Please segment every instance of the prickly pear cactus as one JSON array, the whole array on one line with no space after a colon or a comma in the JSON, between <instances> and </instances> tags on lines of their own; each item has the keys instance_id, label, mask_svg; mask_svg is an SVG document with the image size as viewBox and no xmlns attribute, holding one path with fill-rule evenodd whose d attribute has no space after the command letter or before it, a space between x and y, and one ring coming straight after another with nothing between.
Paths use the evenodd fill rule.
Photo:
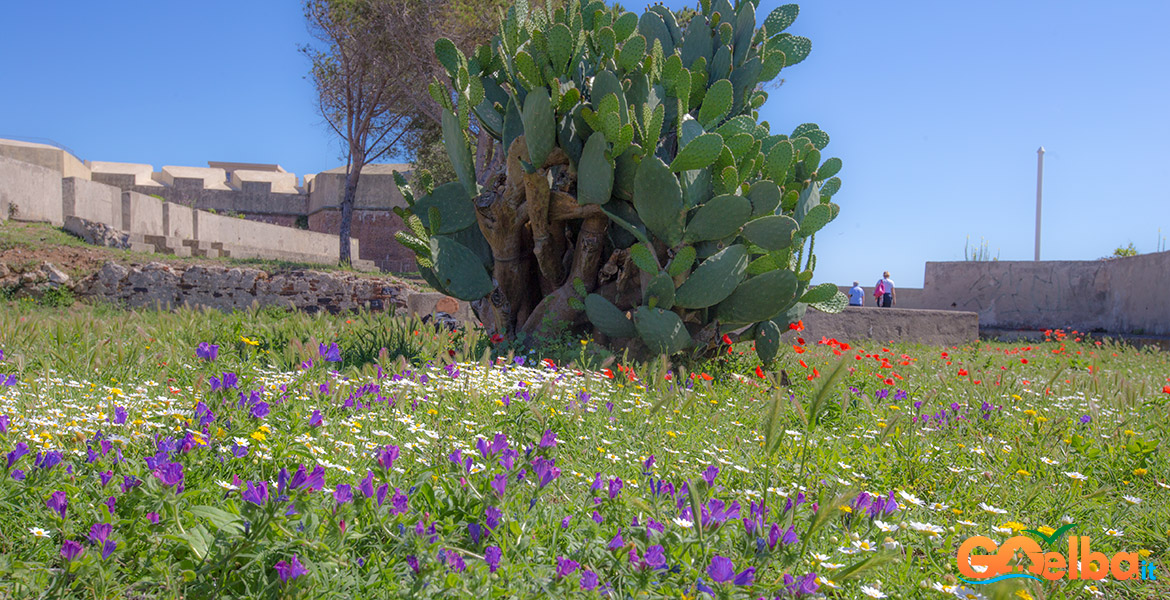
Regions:
<instances>
[{"instance_id":1,"label":"prickly pear cactus","mask_svg":"<svg viewBox=\"0 0 1170 600\"><path fill-rule=\"evenodd\" d=\"M448 80L431 84L431 96L445 108L442 135L458 180L436 187L427 173L418 174L413 188L398 178L408 208L398 211L408 227L396 238L416 253L421 274L437 289L471 302L488 331L511 337L569 325L616 346L640 348L645 354L704 353L716 348L725 333L737 339L756 339L761 358L769 362L777 352L779 335L810 306L835 313L846 303L833 285L809 286L815 264L814 236L837 216L839 207L830 200L840 187L841 160L821 157L830 137L814 124L802 124L789 134L774 133L757 115L768 96L761 86L809 56L811 41L785 32L798 15L797 5L780 6L759 22L754 1L704 0L684 27L665 6L653 6L640 16L608 7L602 2L573 0L561 8L533 9L523 0L509 8L498 35L468 57L445 38L435 45Z\"/></svg>"}]
</instances>

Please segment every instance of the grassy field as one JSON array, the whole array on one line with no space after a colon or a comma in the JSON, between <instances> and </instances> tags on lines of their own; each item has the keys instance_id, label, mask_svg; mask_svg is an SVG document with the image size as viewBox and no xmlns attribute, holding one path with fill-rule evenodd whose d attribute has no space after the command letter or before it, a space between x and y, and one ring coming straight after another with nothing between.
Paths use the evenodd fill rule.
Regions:
<instances>
[{"instance_id":1,"label":"grassy field","mask_svg":"<svg viewBox=\"0 0 1170 600\"><path fill-rule=\"evenodd\" d=\"M1162 566L1170 531L1166 452L1170 365L1167 355L1054 332L1048 342L1021 346L990 343L944 348L799 339L771 366L757 365L749 347L728 347L718 358L683 369L660 363L629 366L585 339L518 356L475 333L451 333L387 315L311 316L274 311L227 315L210 312L137 313L82 305L58 312L21 303L0 304L0 453L0 596L58 598L375 597L850 598L1154 598L1166 595L1163 582L1011 579L991 585L967 585L955 565L958 546L969 536L986 535L998 543L1031 529L1048 536L1068 523L1105 555L1125 551ZM791 385L777 385L782 367Z\"/></svg>"}]
</instances>

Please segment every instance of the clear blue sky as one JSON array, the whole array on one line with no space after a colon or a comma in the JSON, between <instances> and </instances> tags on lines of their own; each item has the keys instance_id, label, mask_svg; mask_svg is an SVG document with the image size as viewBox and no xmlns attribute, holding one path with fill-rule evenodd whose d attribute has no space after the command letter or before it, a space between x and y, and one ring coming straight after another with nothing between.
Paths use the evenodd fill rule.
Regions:
<instances>
[{"instance_id":1,"label":"clear blue sky","mask_svg":"<svg viewBox=\"0 0 1170 600\"><path fill-rule=\"evenodd\" d=\"M792 32L813 39L813 53L805 62L781 73L785 80L762 111L777 133L814 121L833 136L828 153L844 159L841 217L818 237L818 280L871 285L885 268L901 286L920 286L926 260L961 260L965 237L988 239L990 250L1002 259L1031 260L1033 246L1036 149L1046 146L1043 258L1096 259L1131 241L1142 252L1154 251L1159 227L1170 237L1170 43L1166 35L1170 3L1049 1L964 3L929 1L868 1L805 2ZM247 2L19 2L6 5L0 31L0 135L52 139L71 148L83 159L199 166L209 160L275 162L301 175L340 165L339 148L316 115L306 61L296 49L309 40L298 1L251 0ZM759 19L780 2L764 0Z\"/></svg>"}]
</instances>

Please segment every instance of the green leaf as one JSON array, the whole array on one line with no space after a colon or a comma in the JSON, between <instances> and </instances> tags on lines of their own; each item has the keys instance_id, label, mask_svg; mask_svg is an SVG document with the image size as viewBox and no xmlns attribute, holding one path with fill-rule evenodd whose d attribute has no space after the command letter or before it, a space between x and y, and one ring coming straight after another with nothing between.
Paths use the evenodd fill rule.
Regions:
<instances>
[{"instance_id":1,"label":"green leaf","mask_svg":"<svg viewBox=\"0 0 1170 600\"><path fill-rule=\"evenodd\" d=\"M823 283L808 290L800 299L800 301L809 304L815 304L829 300L838 293L838 289L836 285L831 283Z\"/></svg>"},{"instance_id":2,"label":"green leaf","mask_svg":"<svg viewBox=\"0 0 1170 600\"><path fill-rule=\"evenodd\" d=\"M205 519L212 523L217 530L229 533L241 533L245 530L242 517L224 510L216 507L203 505L193 507L188 511L194 516Z\"/></svg>"},{"instance_id":3,"label":"green leaf","mask_svg":"<svg viewBox=\"0 0 1170 600\"><path fill-rule=\"evenodd\" d=\"M676 172L704 168L712 164L718 157L723 147L723 137L716 133L706 133L694 138L685 145L675 158L670 165L670 170Z\"/></svg>"},{"instance_id":4,"label":"green leaf","mask_svg":"<svg viewBox=\"0 0 1170 600\"><path fill-rule=\"evenodd\" d=\"M585 145L579 165L578 190L578 202L585 204L604 204L609 202L613 190L614 180L614 167L606 156L607 145L605 135L600 132L594 132L589 138Z\"/></svg>"},{"instance_id":5,"label":"green leaf","mask_svg":"<svg viewBox=\"0 0 1170 600\"><path fill-rule=\"evenodd\" d=\"M637 243L630 247L630 257L639 268L647 273L654 274L660 271L659 266L653 252L642 243Z\"/></svg>"},{"instance_id":6,"label":"green leaf","mask_svg":"<svg viewBox=\"0 0 1170 600\"><path fill-rule=\"evenodd\" d=\"M651 232L669 246L673 247L681 240L683 231L683 197L679 181L664 162L656 156L648 156L643 158L638 168L635 179L634 204L639 216Z\"/></svg>"}]
</instances>

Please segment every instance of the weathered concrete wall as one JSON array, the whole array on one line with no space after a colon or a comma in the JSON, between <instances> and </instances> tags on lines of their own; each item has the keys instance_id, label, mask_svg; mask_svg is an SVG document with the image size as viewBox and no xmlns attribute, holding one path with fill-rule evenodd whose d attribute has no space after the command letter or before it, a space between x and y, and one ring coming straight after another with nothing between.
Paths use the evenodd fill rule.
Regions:
<instances>
[{"instance_id":1,"label":"weathered concrete wall","mask_svg":"<svg viewBox=\"0 0 1170 600\"><path fill-rule=\"evenodd\" d=\"M123 229L135 234L159 236L165 236L165 231L163 225L163 202L156 198L137 192L127 191L122 193L122 209Z\"/></svg>"},{"instance_id":2,"label":"weathered concrete wall","mask_svg":"<svg viewBox=\"0 0 1170 600\"><path fill-rule=\"evenodd\" d=\"M0 156L0 208L3 214L2 219L49 222L58 226L63 225L62 198L62 180L60 172L47 167L25 162L5 156ZM7 147L0 145L0 150Z\"/></svg>"},{"instance_id":3,"label":"weathered concrete wall","mask_svg":"<svg viewBox=\"0 0 1170 600\"><path fill-rule=\"evenodd\" d=\"M226 311L246 309L254 304L288 307L309 312L326 311L335 313L363 308L378 311L407 309L407 296L412 292L396 280L363 278L351 274L296 271L271 275L259 269L198 266L175 268L162 263L151 263L141 267L126 267L110 261L97 273L80 282L74 290L81 296L102 299L135 307L174 307L185 305L208 307Z\"/></svg>"},{"instance_id":4,"label":"weathered concrete wall","mask_svg":"<svg viewBox=\"0 0 1170 600\"><path fill-rule=\"evenodd\" d=\"M1170 251L1135 257L1093 261L1053 261L927 262L926 267L923 305L945 310L969 310L979 313L981 324L987 327L1015 329L1043 329L1054 328L1162 335L1170 335L1170 301L1166 301L1166 290L1170 289Z\"/></svg>"},{"instance_id":5,"label":"weathered concrete wall","mask_svg":"<svg viewBox=\"0 0 1170 600\"><path fill-rule=\"evenodd\" d=\"M362 209L389 211L393 207L406 207L405 202L398 190L392 175L396 170L406 176L410 174L410 166L406 164L371 164L365 166L359 179L354 204L355 208ZM345 167L344 166L316 174L306 184L310 199L308 210L310 214L323 209L335 209L340 205L345 185Z\"/></svg>"},{"instance_id":6,"label":"weathered concrete wall","mask_svg":"<svg viewBox=\"0 0 1170 600\"><path fill-rule=\"evenodd\" d=\"M18 141L14 140L0 139L0 157L8 157L19 161L44 167L52 170L58 173L58 177L78 177L84 179L90 179L90 171L81 161L68 152L51 145Z\"/></svg>"},{"instance_id":7,"label":"weathered concrete wall","mask_svg":"<svg viewBox=\"0 0 1170 600\"><path fill-rule=\"evenodd\" d=\"M162 203L162 228L165 236L187 240L196 240L194 233L194 215L196 211L184 205L170 202Z\"/></svg>"},{"instance_id":8,"label":"weathered concrete wall","mask_svg":"<svg viewBox=\"0 0 1170 600\"><path fill-rule=\"evenodd\" d=\"M980 319L972 312L865 307L848 307L840 314L829 314L809 309L803 319L805 330L799 334L810 342L825 337L847 342L872 340L884 343L894 341L936 345L955 345L978 340ZM786 334L785 339L794 338L797 333Z\"/></svg>"},{"instance_id":9,"label":"weathered concrete wall","mask_svg":"<svg viewBox=\"0 0 1170 600\"><path fill-rule=\"evenodd\" d=\"M235 258L261 258L324 263L337 262L339 255L338 238L333 235L275 225L249 220L212 214L205 211L194 211L194 240L222 244ZM351 247L355 256L360 256L360 242L351 237Z\"/></svg>"},{"instance_id":10,"label":"weathered concrete wall","mask_svg":"<svg viewBox=\"0 0 1170 600\"><path fill-rule=\"evenodd\" d=\"M62 194L62 213L64 217L74 216L107 225L116 229L122 229L122 192L120 188L76 177L66 177L61 180Z\"/></svg>"}]
</instances>

